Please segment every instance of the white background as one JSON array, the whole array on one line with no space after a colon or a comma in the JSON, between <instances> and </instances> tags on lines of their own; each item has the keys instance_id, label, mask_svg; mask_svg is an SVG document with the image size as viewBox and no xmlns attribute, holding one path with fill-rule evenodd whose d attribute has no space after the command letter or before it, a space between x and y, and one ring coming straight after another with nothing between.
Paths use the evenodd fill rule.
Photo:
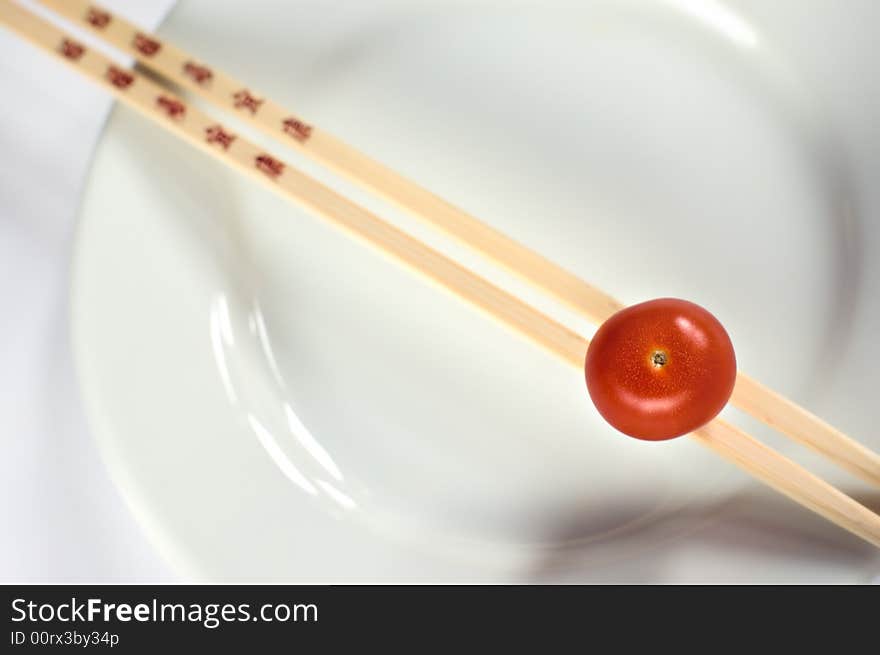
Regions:
<instances>
[{"instance_id":1,"label":"white background","mask_svg":"<svg viewBox=\"0 0 880 655\"><path fill-rule=\"evenodd\" d=\"M107 96L45 55L0 28L0 71L4 100L0 105L0 145L6 161L0 169L0 300L3 308L0 328L0 582L173 582L174 576L152 550L110 480L85 423L73 371L68 338L68 272L71 241L80 194L92 150L111 104ZM174 0L105 0L106 7L124 9L124 14L142 25L155 26Z\"/></svg>"}]
</instances>

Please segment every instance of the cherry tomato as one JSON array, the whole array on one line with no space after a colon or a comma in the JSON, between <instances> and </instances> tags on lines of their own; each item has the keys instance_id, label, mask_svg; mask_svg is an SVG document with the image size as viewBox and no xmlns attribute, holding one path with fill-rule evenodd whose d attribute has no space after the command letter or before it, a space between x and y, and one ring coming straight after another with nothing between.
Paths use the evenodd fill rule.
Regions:
<instances>
[{"instance_id":1,"label":"cherry tomato","mask_svg":"<svg viewBox=\"0 0 880 655\"><path fill-rule=\"evenodd\" d=\"M601 415L616 429L635 438L652 441L670 439L695 430L713 419L722 409L731 395L736 377L736 360L731 340L720 322L708 311L697 305L683 300L666 298L649 301L621 310L599 327L588 349L585 366L586 381L589 393Z\"/></svg>"}]
</instances>

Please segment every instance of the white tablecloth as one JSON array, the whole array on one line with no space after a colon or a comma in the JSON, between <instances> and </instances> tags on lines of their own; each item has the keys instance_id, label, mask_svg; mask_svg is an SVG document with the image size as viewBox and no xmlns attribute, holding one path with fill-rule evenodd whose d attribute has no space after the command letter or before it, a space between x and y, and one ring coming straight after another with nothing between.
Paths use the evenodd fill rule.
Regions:
<instances>
[{"instance_id":1,"label":"white tablecloth","mask_svg":"<svg viewBox=\"0 0 880 655\"><path fill-rule=\"evenodd\" d=\"M4 99L0 106L0 141L5 163L0 168L0 296L3 306L0 324L0 440L0 582L171 582L175 578L146 541L109 478L85 423L72 367L68 333L68 271L76 212L90 157L110 105L107 95L0 27L0 74ZM105 5L148 27L156 25L174 0L104 0Z\"/></svg>"}]
</instances>

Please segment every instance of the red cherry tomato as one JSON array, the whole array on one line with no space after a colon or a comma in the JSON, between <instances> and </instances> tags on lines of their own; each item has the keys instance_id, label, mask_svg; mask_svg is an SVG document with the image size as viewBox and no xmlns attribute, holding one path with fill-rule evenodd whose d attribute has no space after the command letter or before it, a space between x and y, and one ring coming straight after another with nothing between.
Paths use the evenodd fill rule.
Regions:
<instances>
[{"instance_id":1,"label":"red cherry tomato","mask_svg":"<svg viewBox=\"0 0 880 655\"><path fill-rule=\"evenodd\" d=\"M662 440L674 438L695 430L711 420L721 411L731 395L736 377L736 362L734 350L727 332L714 316L698 305L679 299L657 299L626 308L612 316L599 328L588 349L585 367L586 380L589 393L599 412L613 427L630 436L645 440Z\"/></svg>"}]
</instances>

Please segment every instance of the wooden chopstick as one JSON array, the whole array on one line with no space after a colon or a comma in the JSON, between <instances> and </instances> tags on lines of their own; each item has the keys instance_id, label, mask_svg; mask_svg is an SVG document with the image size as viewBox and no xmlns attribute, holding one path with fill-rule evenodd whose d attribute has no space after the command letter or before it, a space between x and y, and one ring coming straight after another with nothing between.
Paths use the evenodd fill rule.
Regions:
<instances>
[{"instance_id":1,"label":"wooden chopstick","mask_svg":"<svg viewBox=\"0 0 880 655\"><path fill-rule=\"evenodd\" d=\"M22 9L10 0L0 0L0 22L28 41L53 54L144 116L237 170L255 178L286 199L312 211L447 290L524 335L580 370L588 344L586 339L379 218L243 138L158 85L81 44L51 24ZM795 501L880 548L880 517L788 458L782 456L729 423L716 419L691 435L696 440Z\"/></svg>"},{"instance_id":2,"label":"wooden chopstick","mask_svg":"<svg viewBox=\"0 0 880 655\"><path fill-rule=\"evenodd\" d=\"M461 211L440 198L313 125L252 88L139 27L87 0L36 0L41 4L73 22L98 34L100 38L166 78L220 107L227 109L272 137L279 138L329 169L400 207L495 261L513 273L550 291L594 321L600 323L624 306L552 262Z\"/></svg>"},{"instance_id":3,"label":"wooden chopstick","mask_svg":"<svg viewBox=\"0 0 880 655\"><path fill-rule=\"evenodd\" d=\"M600 324L623 307L622 303L542 256L485 224L313 125L218 69L208 66L175 46L86 0L35 0L64 17L90 29L108 43L136 59L143 65L186 89L235 114L270 136L296 148L329 169L403 209L546 293L596 324ZM733 404L796 441L811 448L867 482L880 487L880 456L823 421L805 409L740 372L731 400Z\"/></svg>"}]
</instances>

